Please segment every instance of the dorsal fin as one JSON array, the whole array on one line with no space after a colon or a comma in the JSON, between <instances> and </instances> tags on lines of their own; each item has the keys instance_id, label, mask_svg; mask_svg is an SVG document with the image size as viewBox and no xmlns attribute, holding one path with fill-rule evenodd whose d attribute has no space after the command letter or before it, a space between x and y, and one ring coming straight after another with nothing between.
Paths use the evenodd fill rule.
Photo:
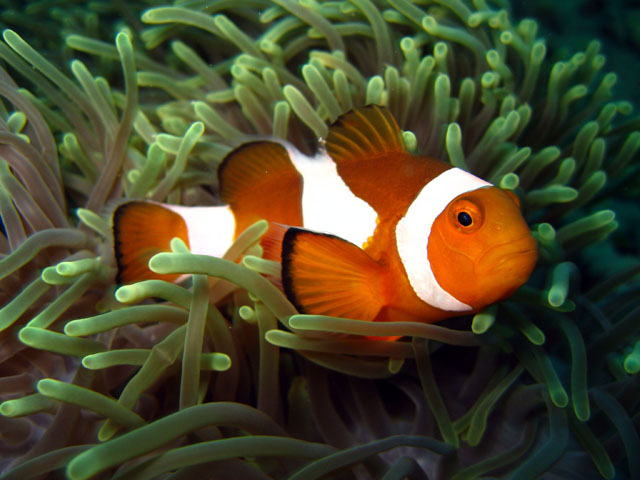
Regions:
<instances>
[{"instance_id":1,"label":"dorsal fin","mask_svg":"<svg viewBox=\"0 0 640 480\"><path fill-rule=\"evenodd\" d=\"M386 108L375 105L355 109L341 116L331 126L325 143L327 152L336 164L338 173L353 194L365 201L375 209L381 219L402 215L423 187L431 180L451 166L441 161L427 157L413 155L406 151L400 129L394 118Z\"/></svg>"},{"instance_id":2,"label":"dorsal fin","mask_svg":"<svg viewBox=\"0 0 640 480\"><path fill-rule=\"evenodd\" d=\"M150 279L157 279L174 282L180 275L163 275L152 272L148 267L148 263L151 257L158 253L170 251L170 242L173 237L180 237L189 246L187 225L182 216L163 206L155 203L143 201L132 201L119 205L113 212L113 223L114 247L118 270L116 280L117 284L127 284Z\"/></svg>"},{"instance_id":3,"label":"dorsal fin","mask_svg":"<svg viewBox=\"0 0 640 480\"><path fill-rule=\"evenodd\" d=\"M341 116L331 125L326 141L327 152L333 159L338 166L348 162L355 161L372 156L376 156L387 153L400 153L405 151L402 135L399 127L391 113L385 108L375 105L371 105L355 109Z\"/></svg>"},{"instance_id":4,"label":"dorsal fin","mask_svg":"<svg viewBox=\"0 0 640 480\"><path fill-rule=\"evenodd\" d=\"M302 178L292 162L285 148L279 143L267 141L255 141L240 146L228 154L218 168L218 174L221 199L230 205L236 221L235 236L239 235L244 229L260 219L265 219L271 223L302 226Z\"/></svg>"}]
</instances>

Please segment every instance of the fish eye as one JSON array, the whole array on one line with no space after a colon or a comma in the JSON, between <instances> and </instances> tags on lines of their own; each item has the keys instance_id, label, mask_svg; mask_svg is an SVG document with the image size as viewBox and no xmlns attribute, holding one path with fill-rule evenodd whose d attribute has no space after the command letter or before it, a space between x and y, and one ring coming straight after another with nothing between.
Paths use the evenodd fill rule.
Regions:
<instances>
[{"instance_id":1,"label":"fish eye","mask_svg":"<svg viewBox=\"0 0 640 480\"><path fill-rule=\"evenodd\" d=\"M453 200L448 209L448 216L450 224L457 231L463 234L469 234L474 232L481 228L484 222L484 213L482 205L468 195Z\"/></svg>"},{"instance_id":2,"label":"fish eye","mask_svg":"<svg viewBox=\"0 0 640 480\"><path fill-rule=\"evenodd\" d=\"M470 226L473 222L473 220L471 216L468 212L464 211L460 211L457 216L457 220L460 225L464 227L466 227Z\"/></svg>"}]
</instances>

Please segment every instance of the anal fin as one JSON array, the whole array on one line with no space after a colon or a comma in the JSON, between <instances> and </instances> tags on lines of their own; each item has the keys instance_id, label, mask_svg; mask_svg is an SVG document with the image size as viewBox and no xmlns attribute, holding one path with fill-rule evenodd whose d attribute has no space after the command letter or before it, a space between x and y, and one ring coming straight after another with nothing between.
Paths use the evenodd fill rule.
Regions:
<instances>
[{"instance_id":1,"label":"anal fin","mask_svg":"<svg viewBox=\"0 0 640 480\"><path fill-rule=\"evenodd\" d=\"M282 251L282 280L285 293L300 312L304 313L334 316L362 320L374 320L385 302L383 275L382 268L360 248L338 237L316 233L297 228L289 228L284 236Z\"/></svg>"},{"instance_id":2,"label":"anal fin","mask_svg":"<svg viewBox=\"0 0 640 480\"><path fill-rule=\"evenodd\" d=\"M113 212L113 229L115 254L118 270L116 280L118 284L127 284L150 279L157 279L174 282L180 275L163 275L152 272L148 267L148 263L151 257L158 253L170 251L170 242L172 238L179 237L189 246L187 225L182 216L163 206L155 203L142 201L132 201L118 206Z\"/></svg>"}]
</instances>

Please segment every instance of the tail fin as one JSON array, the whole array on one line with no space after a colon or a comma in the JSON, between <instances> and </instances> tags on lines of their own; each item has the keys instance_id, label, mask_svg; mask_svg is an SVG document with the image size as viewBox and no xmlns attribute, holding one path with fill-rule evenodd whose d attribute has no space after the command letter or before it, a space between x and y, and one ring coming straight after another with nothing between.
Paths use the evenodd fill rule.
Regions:
<instances>
[{"instance_id":1,"label":"tail fin","mask_svg":"<svg viewBox=\"0 0 640 480\"><path fill-rule=\"evenodd\" d=\"M148 263L151 257L158 253L170 251L170 242L172 238L179 237L188 245L188 232L185 220L178 214L158 204L142 201L132 201L118 206L113 213L113 229L115 254L118 270L116 280L118 284L128 284L150 279L157 279L174 282L180 275L155 274L148 267Z\"/></svg>"}]
</instances>

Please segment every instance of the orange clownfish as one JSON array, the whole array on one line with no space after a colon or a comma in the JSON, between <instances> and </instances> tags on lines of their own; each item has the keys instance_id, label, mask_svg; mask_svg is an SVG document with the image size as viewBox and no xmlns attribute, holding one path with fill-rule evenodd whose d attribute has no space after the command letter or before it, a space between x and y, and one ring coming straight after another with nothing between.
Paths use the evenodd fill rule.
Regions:
<instances>
[{"instance_id":1,"label":"orange clownfish","mask_svg":"<svg viewBox=\"0 0 640 480\"><path fill-rule=\"evenodd\" d=\"M227 206L205 207L174 206L135 200L119 206L114 212L113 225L119 284L154 278L176 279L152 273L146 265L152 254L169 250L169 242L175 235L183 239L194 253L221 256L237 235L254 222L264 217L271 225L262 240L265 257L282 262L281 284L285 294L300 312L374 321L401 321L432 322L477 311L507 297L528 280L538 258L537 246L522 215L517 197L461 169L436 159L407 153L398 124L387 109L370 105L344 114L330 128L324 151L312 158L287 150L279 143L267 141L248 142L229 153L218 169L220 196Z\"/></svg>"}]
</instances>

